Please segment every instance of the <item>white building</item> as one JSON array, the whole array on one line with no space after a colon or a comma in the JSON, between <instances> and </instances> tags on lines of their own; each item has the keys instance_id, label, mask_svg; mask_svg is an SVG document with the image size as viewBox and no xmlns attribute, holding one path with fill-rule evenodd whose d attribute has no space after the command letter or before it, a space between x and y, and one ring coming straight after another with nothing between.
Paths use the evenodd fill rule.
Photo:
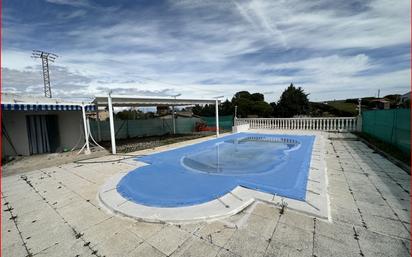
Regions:
<instances>
[{"instance_id":1,"label":"white building","mask_svg":"<svg viewBox=\"0 0 412 257\"><path fill-rule=\"evenodd\" d=\"M59 152L72 149L74 146L82 147L84 143L84 123L82 115L82 103L69 102L53 98L23 96L14 94L2 93L2 99L1 103L2 111L2 158L7 156L26 155ZM94 110L95 106L88 103L84 105L86 111Z\"/></svg>"}]
</instances>

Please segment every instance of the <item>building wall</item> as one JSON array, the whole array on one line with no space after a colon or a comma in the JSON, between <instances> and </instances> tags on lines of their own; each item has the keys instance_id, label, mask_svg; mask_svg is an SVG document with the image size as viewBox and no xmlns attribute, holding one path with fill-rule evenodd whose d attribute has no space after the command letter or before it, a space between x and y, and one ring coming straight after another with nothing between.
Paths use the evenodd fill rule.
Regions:
<instances>
[{"instance_id":1,"label":"building wall","mask_svg":"<svg viewBox=\"0 0 412 257\"><path fill-rule=\"evenodd\" d=\"M84 131L82 115L81 111L68 111L66 112L60 112L59 117L58 115L59 124L60 142L62 149L66 148L70 149L74 147L78 142L78 148L82 147L84 143Z\"/></svg>"},{"instance_id":2,"label":"building wall","mask_svg":"<svg viewBox=\"0 0 412 257\"><path fill-rule=\"evenodd\" d=\"M29 155L29 144L27 132L26 121L26 117L25 119L26 112L8 111L3 111L2 115L2 119L3 125L9 136L14 147L19 155ZM12 148L4 136L2 134L2 157L6 155L9 156L15 154Z\"/></svg>"},{"instance_id":3,"label":"building wall","mask_svg":"<svg viewBox=\"0 0 412 257\"><path fill-rule=\"evenodd\" d=\"M59 134L60 144L59 150L70 149L74 147L79 141L78 148L82 147L84 142L83 131L83 123L81 111L61 111L39 112L17 111L3 111L3 123L9 135L18 155L29 155L29 143L27 131L26 120L26 115L57 115L58 117ZM3 135L2 136L2 157L15 155L14 151Z\"/></svg>"}]
</instances>

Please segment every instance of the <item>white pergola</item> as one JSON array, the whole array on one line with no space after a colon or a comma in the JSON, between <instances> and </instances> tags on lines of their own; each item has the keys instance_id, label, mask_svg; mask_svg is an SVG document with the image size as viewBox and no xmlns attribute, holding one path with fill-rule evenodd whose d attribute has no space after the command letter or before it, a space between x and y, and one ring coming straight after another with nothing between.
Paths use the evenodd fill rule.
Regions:
<instances>
[{"instance_id":1,"label":"white pergola","mask_svg":"<svg viewBox=\"0 0 412 257\"><path fill-rule=\"evenodd\" d=\"M96 96L93 102L96 106L96 113L98 119L98 110L99 106L103 106L108 107L109 113L110 128L111 138L112 154L116 154L116 145L114 124L113 109L115 107L141 107L164 106L172 106L173 114L172 112L174 132L175 128L174 115L175 117L174 108L176 106L183 106L201 104L215 104L216 120L216 137L219 137L219 131L218 106L220 102L219 98L211 99L184 99L173 97L154 97L136 96L114 95L109 94L102 96Z\"/></svg>"}]
</instances>

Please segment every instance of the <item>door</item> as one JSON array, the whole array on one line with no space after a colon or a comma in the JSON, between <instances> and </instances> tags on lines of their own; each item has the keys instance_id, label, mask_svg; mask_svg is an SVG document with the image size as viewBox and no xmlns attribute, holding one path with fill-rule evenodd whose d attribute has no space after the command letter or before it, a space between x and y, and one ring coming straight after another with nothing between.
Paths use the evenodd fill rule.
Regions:
<instances>
[{"instance_id":1,"label":"door","mask_svg":"<svg viewBox=\"0 0 412 257\"><path fill-rule=\"evenodd\" d=\"M26 115L26 121L28 134L29 146L30 154L38 154L55 152L59 145L58 120L56 115Z\"/></svg>"}]
</instances>

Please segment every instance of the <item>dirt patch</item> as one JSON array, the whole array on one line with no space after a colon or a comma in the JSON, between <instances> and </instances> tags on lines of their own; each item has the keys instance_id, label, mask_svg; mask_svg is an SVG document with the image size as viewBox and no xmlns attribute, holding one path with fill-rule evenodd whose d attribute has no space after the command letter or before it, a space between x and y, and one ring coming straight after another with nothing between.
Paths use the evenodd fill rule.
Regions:
<instances>
[{"instance_id":1,"label":"dirt patch","mask_svg":"<svg viewBox=\"0 0 412 257\"><path fill-rule=\"evenodd\" d=\"M116 140L117 150L118 153L127 153L147 149L153 148L161 146L180 142L184 141L191 140L211 135L208 133L203 133L201 134L183 134L171 135L155 136L141 137L126 139L120 139ZM110 150L111 146L110 141L106 141L99 143L108 150Z\"/></svg>"},{"instance_id":2,"label":"dirt patch","mask_svg":"<svg viewBox=\"0 0 412 257\"><path fill-rule=\"evenodd\" d=\"M20 156L14 157L14 159L3 165L2 170L2 176L6 176L26 172L56 166L80 160L98 157L104 156L109 154L108 150L98 149L94 149L90 155L86 155L83 153L77 154L77 151L60 153L43 154L28 156Z\"/></svg>"},{"instance_id":3,"label":"dirt patch","mask_svg":"<svg viewBox=\"0 0 412 257\"><path fill-rule=\"evenodd\" d=\"M6 176L46 168L82 160L100 157L110 154L111 148L110 141L104 141L100 143L106 149L104 150L98 148L94 149L90 155L86 155L82 153L78 155L77 151L61 153L44 154L28 156L17 156L11 161L3 165L2 170L2 176ZM184 134L172 135L154 136L125 139L120 139L116 140L117 150L118 153L127 153L161 146L208 136L210 136L209 132L200 134Z\"/></svg>"}]
</instances>

